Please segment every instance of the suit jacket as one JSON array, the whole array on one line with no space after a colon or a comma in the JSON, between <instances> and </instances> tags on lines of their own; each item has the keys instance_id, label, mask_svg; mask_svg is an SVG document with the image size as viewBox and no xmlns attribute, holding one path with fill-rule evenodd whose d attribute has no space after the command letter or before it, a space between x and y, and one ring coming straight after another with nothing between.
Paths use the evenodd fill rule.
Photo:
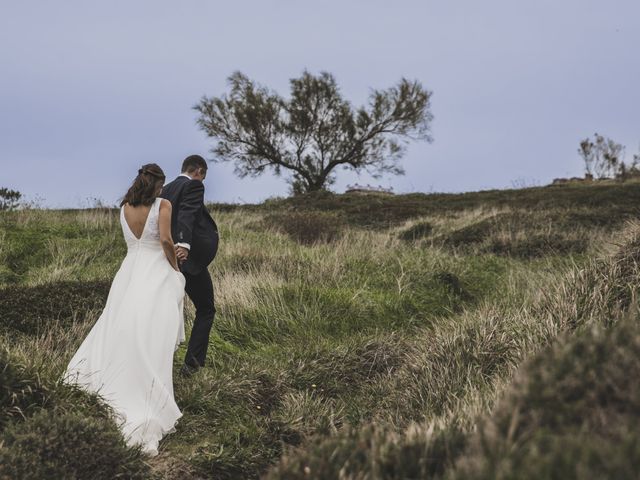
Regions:
<instances>
[{"instance_id":1,"label":"suit jacket","mask_svg":"<svg viewBox=\"0 0 640 480\"><path fill-rule=\"evenodd\" d=\"M172 205L172 212L171 225L173 241L177 243L188 243L190 247L188 258L180 267L183 272L195 275L207 267L213 260L217 252L219 239L217 226L204 204L204 184L198 180L193 180L184 176L180 176L164 186L160 196L170 201Z\"/></svg>"}]
</instances>

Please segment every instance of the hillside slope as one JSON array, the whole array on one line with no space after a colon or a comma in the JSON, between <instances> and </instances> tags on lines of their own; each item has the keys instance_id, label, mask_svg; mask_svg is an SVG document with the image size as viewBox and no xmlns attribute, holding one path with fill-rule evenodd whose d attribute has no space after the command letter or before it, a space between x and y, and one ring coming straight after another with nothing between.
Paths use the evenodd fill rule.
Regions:
<instances>
[{"instance_id":1,"label":"hillside slope","mask_svg":"<svg viewBox=\"0 0 640 480\"><path fill-rule=\"evenodd\" d=\"M0 212L0 478L27 478L36 471L53 478L62 471L69 478L258 478L337 478L339 472L346 478L512 478L523 472L531 478L559 471L565 477L586 478L584 472L624 478L637 463L637 428L611 429L606 425L618 419L635 426L636 392L622 378L638 361L635 294L638 283L640 186L630 185L568 186L449 195L356 196L327 194L264 202L259 205L211 205L221 231L221 249L211 268L218 310L211 339L212 362L192 379L175 378L176 399L184 414L177 431L162 442L160 456L150 460L124 445L101 401L59 384L58 377L96 318L125 251L116 211L106 209ZM618 351L611 361L598 361L598 354ZM100 438L94 448L84 446L87 438ZM187 321L193 320L193 307L187 301ZM179 367L184 347L176 354L175 367ZM582 401L585 392L600 392ZM605 423L589 422L595 414ZM589 441L566 442L575 436ZM77 463L78 455L93 461Z\"/></svg>"}]
</instances>

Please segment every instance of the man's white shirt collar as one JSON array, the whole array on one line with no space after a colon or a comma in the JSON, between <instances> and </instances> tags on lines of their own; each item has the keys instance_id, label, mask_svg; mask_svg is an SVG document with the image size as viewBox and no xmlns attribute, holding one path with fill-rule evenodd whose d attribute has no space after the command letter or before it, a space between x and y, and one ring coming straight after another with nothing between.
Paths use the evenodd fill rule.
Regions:
<instances>
[{"instance_id":1,"label":"man's white shirt collar","mask_svg":"<svg viewBox=\"0 0 640 480\"><path fill-rule=\"evenodd\" d=\"M192 177L187 174L183 173L182 173L178 176L184 176L190 179L191 181L192 179Z\"/></svg>"}]
</instances>

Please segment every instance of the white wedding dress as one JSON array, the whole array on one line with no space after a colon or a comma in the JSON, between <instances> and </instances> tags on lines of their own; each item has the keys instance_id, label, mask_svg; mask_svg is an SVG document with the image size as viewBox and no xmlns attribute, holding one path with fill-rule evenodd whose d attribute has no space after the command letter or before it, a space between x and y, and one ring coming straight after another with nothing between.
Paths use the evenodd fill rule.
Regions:
<instances>
[{"instance_id":1,"label":"white wedding dress","mask_svg":"<svg viewBox=\"0 0 640 480\"><path fill-rule=\"evenodd\" d=\"M122 432L129 445L141 445L143 450L150 455L157 455L159 442L163 435L175 431L174 425L182 415L174 399L172 372L174 350L185 339L183 305L185 279L183 275L172 268L166 258L159 239L158 215L161 199L157 197L150 210L140 239L136 238L127 224L122 206L120 213L120 222L128 248L128 252L112 283L103 312L69 363L64 376L64 382L75 384L89 391L97 393L113 408L118 417Z\"/></svg>"}]
</instances>

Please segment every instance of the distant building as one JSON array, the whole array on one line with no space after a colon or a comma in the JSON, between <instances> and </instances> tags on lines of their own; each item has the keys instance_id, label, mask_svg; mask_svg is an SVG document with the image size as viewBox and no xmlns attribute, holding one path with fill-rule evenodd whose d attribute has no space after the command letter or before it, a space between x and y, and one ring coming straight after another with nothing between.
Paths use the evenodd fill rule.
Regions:
<instances>
[{"instance_id":1,"label":"distant building","mask_svg":"<svg viewBox=\"0 0 640 480\"><path fill-rule=\"evenodd\" d=\"M379 186L372 186L368 184L364 186L357 184L352 185L348 185L345 193L354 194L373 194L394 195L393 188L386 188Z\"/></svg>"}]
</instances>

